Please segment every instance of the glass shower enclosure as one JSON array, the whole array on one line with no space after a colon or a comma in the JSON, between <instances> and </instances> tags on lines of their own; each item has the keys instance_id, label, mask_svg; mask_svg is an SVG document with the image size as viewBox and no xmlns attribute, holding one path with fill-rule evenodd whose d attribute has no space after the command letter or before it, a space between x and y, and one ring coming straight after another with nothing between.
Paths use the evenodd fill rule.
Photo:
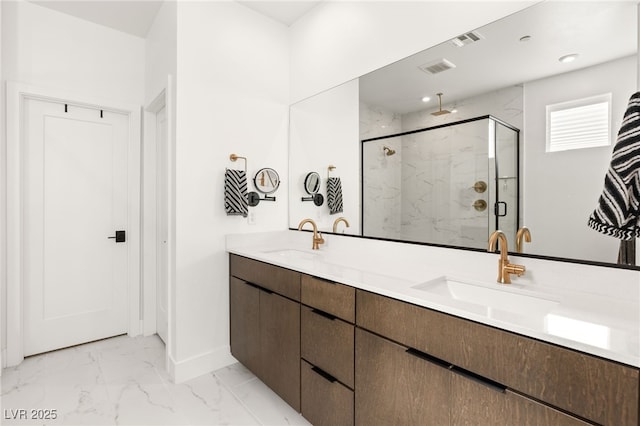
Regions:
<instances>
[{"instance_id":1,"label":"glass shower enclosure","mask_svg":"<svg viewBox=\"0 0 640 426\"><path fill-rule=\"evenodd\" d=\"M506 234L510 248L514 248L519 219L519 129L489 115L460 121L361 141L362 200L361 205L362 235L366 236L447 246L486 249L489 235L498 228Z\"/></svg>"}]
</instances>

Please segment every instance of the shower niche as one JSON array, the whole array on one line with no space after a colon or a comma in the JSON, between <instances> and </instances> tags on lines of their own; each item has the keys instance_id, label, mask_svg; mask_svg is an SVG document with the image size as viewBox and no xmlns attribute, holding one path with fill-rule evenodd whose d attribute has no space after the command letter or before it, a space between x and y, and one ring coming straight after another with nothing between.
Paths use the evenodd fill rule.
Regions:
<instances>
[{"instance_id":1,"label":"shower niche","mask_svg":"<svg viewBox=\"0 0 640 426\"><path fill-rule=\"evenodd\" d=\"M486 249L489 235L498 228L507 235L510 247L514 247L519 220L519 129L491 116L482 116L474 118L361 141L362 187L361 217L364 236L451 246L459 246Z\"/></svg>"}]
</instances>

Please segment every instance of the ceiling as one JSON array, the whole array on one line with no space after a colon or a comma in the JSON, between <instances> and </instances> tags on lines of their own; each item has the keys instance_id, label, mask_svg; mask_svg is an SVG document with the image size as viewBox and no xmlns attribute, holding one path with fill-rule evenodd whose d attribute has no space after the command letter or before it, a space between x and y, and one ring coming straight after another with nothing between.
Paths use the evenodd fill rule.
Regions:
<instances>
[{"instance_id":1,"label":"ceiling","mask_svg":"<svg viewBox=\"0 0 640 426\"><path fill-rule=\"evenodd\" d=\"M285 1L246 1L236 0L240 3L264 15L272 18L288 26L292 25L296 21L322 1L320 0L307 0Z\"/></svg>"},{"instance_id":2,"label":"ceiling","mask_svg":"<svg viewBox=\"0 0 640 426\"><path fill-rule=\"evenodd\" d=\"M436 93L443 92L443 108L454 107L456 100L489 93L496 90L557 74L571 71L634 54L637 50L637 2L619 1L595 1L581 2L551 1L538 4L476 30L483 38L474 43L459 47L448 41L366 75L360 78L360 99L366 102L401 114L430 108L437 109L438 104ZM444 58L455 64L455 68L432 75L422 71L419 67ZM578 57L573 63L562 63L558 60L561 56L578 52ZM420 100L426 95L432 99L426 104ZM528 41L519 41L523 36L529 36Z\"/></svg>"},{"instance_id":3,"label":"ceiling","mask_svg":"<svg viewBox=\"0 0 640 426\"><path fill-rule=\"evenodd\" d=\"M133 35L145 38L163 1L164 0L28 0L31 2L66 14ZM273 1L238 1L240 4L289 26L319 3L319 0ZM215 0L200 0L204 1L217 1Z\"/></svg>"},{"instance_id":4,"label":"ceiling","mask_svg":"<svg viewBox=\"0 0 640 426\"><path fill-rule=\"evenodd\" d=\"M73 0L28 0L32 3L58 11L85 20L133 35L145 38L152 24L159 9L163 2L154 0L137 1L133 0L89 0L85 1Z\"/></svg>"}]
</instances>

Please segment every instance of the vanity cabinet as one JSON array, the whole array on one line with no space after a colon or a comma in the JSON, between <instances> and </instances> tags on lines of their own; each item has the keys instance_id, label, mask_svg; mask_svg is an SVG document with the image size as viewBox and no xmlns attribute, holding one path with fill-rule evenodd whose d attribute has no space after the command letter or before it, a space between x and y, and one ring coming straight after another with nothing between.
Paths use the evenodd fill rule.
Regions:
<instances>
[{"instance_id":1,"label":"vanity cabinet","mask_svg":"<svg viewBox=\"0 0 640 426\"><path fill-rule=\"evenodd\" d=\"M632 367L430 309L232 254L230 258L230 311L231 353L244 365L314 425L483 425L591 425L640 426L640 369Z\"/></svg>"},{"instance_id":2,"label":"vanity cabinet","mask_svg":"<svg viewBox=\"0 0 640 426\"><path fill-rule=\"evenodd\" d=\"M450 365L452 374L460 376L452 379L451 424L476 423L473 418L487 418L486 424L580 424L576 417L603 425L638 425L638 414L640 374L637 369L446 314L364 291L358 289L356 320L357 326ZM356 420L359 416L360 398L366 398L366 392L372 388L363 388L356 381ZM359 364L365 355L360 353L360 342L356 339L356 377L365 373ZM522 418L507 417L505 422L490 418L502 412L509 416L521 416ZM487 382L500 392L492 393L487 392ZM392 395L400 390L387 388L384 393ZM483 387L474 386L473 381L483 383ZM563 413L572 413L575 417Z\"/></svg>"},{"instance_id":3,"label":"vanity cabinet","mask_svg":"<svg viewBox=\"0 0 640 426\"><path fill-rule=\"evenodd\" d=\"M354 332L355 304L355 288L305 275L301 277L301 354L302 359L301 382L301 414L316 426L333 425L349 426L354 423Z\"/></svg>"},{"instance_id":4,"label":"vanity cabinet","mask_svg":"<svg viewBox=\"0 0 640 426\"><path fill-rule=\"evenodd\" d=\"M230 261L230 336L231 353L235 357L296 410L300 411L300 273L231 254Z\"/></svg>"}]
</instances>

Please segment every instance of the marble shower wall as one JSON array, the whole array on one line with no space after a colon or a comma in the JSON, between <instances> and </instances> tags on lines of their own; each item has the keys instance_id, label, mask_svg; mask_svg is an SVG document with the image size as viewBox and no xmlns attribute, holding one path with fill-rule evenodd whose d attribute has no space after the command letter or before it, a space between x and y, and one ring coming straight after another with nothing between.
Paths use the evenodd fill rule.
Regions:
<instances>
[{"instance_id":1,"label":"marble shower wall","mask_svg":"<svg viewBox=\"0 0 640 426\"><path fill-rule=\"evenodd\" d=\"M475 200L484 199L488 204L487 193L479 194L474 191L473 184L480 180L488 182L488 174L487 149L488 119L403 136L403 151L405 158L402 170L402 217L401 230L403 238L440 244L457 245L480 248L486 246L489 208L478 212L472 207Z\"/></svg>"},{"instance_id":2,"label":"marble shower wall","mask_svg":"<svg viewBox=\"0 0 640 426\"><path fill-rule=\"evenodd\" d=\"M363 161L367 166L363 171L363 212L362 223L363 235L394 239L400 238L401 232L401 196L402 136L365 143L362 151ZM402 132L401 115L394 112L360 102L360 140ZM396 151L395 155L387 156L383 150L384 145Z\"/></svg>"},{"instance_id":3,"label":"marble shower wall","mask_svg":"<svg viewBox=\"0 0 640 426\"><path fill-rule=\"evenodd\" d=\"M482 180L489 184L493 177L494 160L487 161L489 125L487 119L459 125L364 143L363 160L367 166L363 172L363 235L481 248L485 248L489 232L495 230L495 218L491 207L479 212L472 207L475 200L483 200L492 207L494 200L489 191L479 194L472 189L475 181ZM457 109L457 113L432 117L433 108L401 115L379 107L360 103L360 132L361 140L425 128L490 114L518 128L523 127L523 91L521 86L511 86L494 92L443 105L443 109ZM508 232L510 243L515 230L514 198L510 202L510 215L501 221L500 228L513 230ZM506 183L506 190L500 195L515 195L517 188L512 179ZM396 150L395 156L384 156L381 149L385 145ZM498 143L499 156L503 145Z\"/></svg>"}]
</instances>

